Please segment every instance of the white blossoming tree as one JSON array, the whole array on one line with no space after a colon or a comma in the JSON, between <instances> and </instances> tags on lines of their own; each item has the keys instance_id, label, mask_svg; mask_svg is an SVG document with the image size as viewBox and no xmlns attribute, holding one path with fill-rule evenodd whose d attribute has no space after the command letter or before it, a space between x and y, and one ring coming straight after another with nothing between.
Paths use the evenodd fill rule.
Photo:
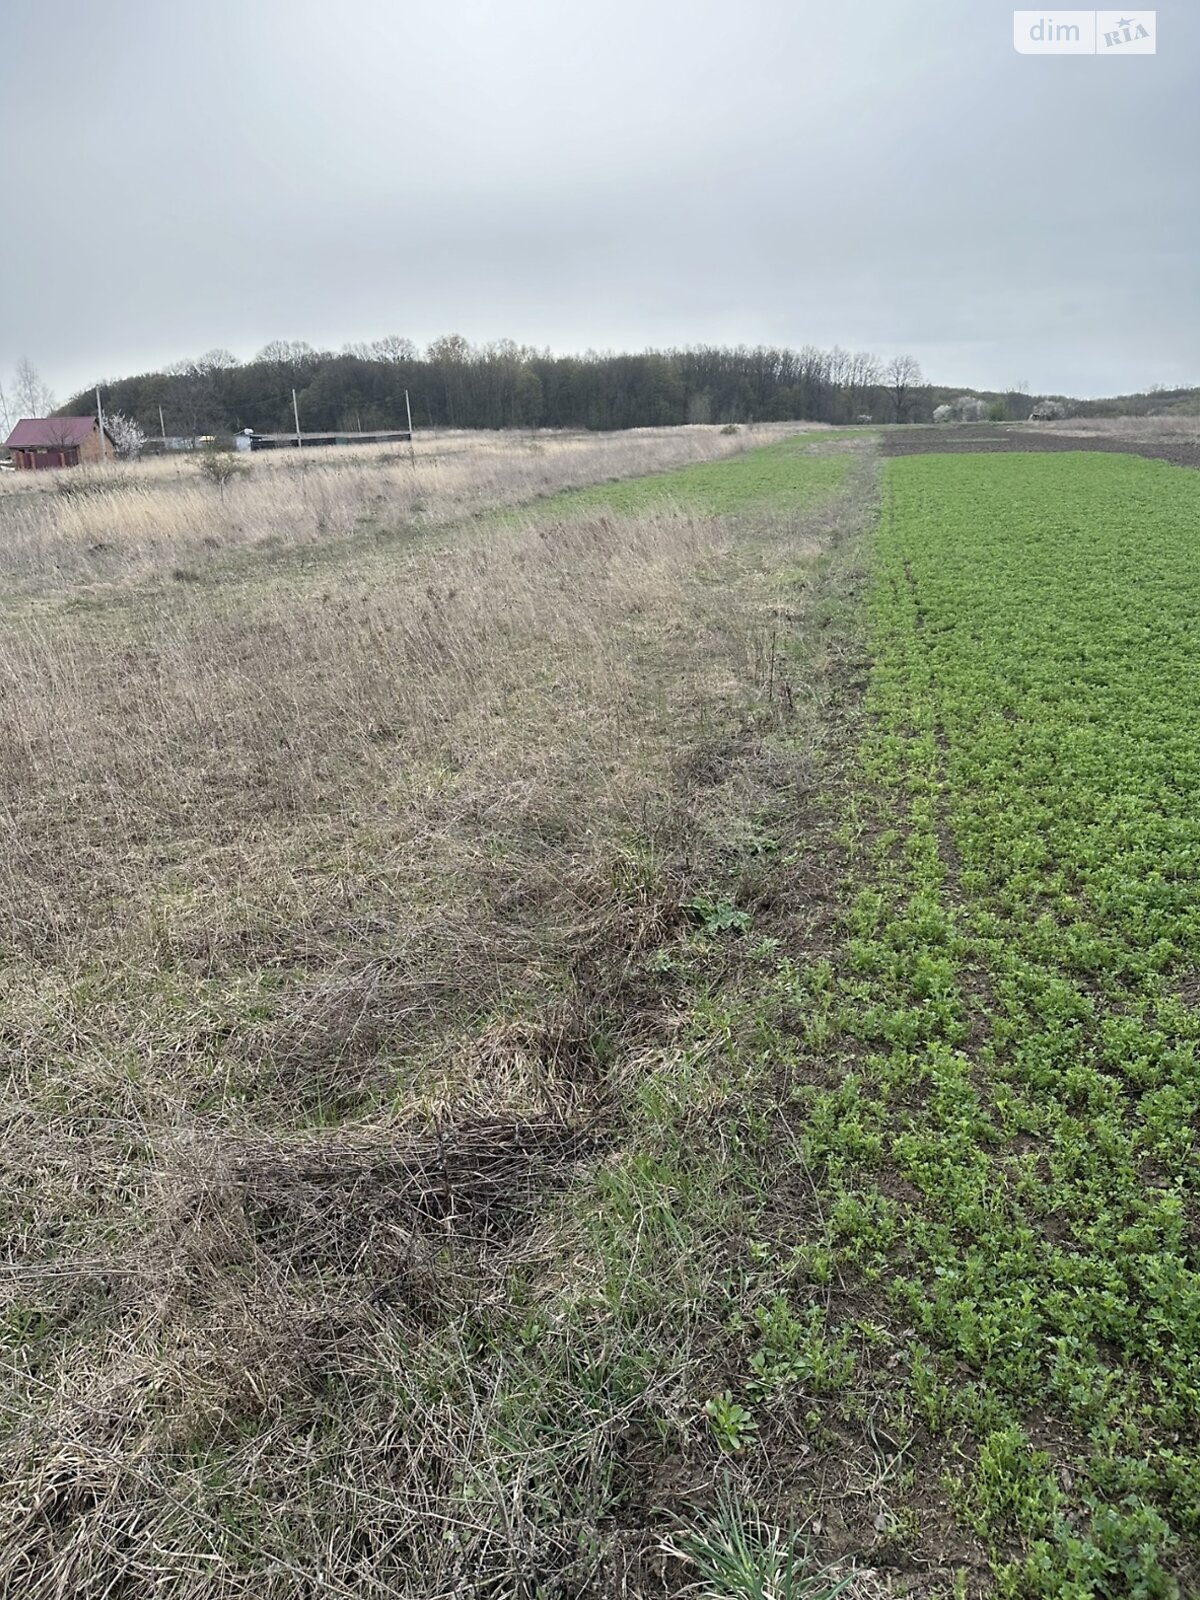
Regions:
<instances>
[{"instance_id":1,"label":"white blossoming tree","mask_svg":"<svg viewBox=\"0 0 1200 1600\"><path fill-rule=\"evenodd\" d=\"M986 415L986 407L983 401L974 396L965 394L960 396L954 401L952 409L957 420L964 422L974 422L983 420Z\"/></svg>"},{"instance_id":2,"label":"white blossoming tree","mask_svg":"<svg viewBox=\"0 0 1200 1600\"><path fill-rule=\"evenodd\" d=\"M117 457L124 460L133 460L138 458L146 440L146 435L137 422L120 412L112 411L105 414L105 427L112 441Z\"/></svg>"}]
</instances>

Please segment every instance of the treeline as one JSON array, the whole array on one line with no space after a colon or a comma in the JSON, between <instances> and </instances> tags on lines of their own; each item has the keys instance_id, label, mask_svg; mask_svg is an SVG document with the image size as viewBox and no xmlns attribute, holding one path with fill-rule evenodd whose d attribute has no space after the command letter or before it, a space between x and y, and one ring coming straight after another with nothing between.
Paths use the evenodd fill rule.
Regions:
<instances>
[{"instance_id":1,"label":"treeline","mask_svg":"<svg viewBox=\"0 0 1200 1600\"><path fill-rule=\"evenodd\" d=\"M1170 388L1155 384L1148 390L1112 397L1072 402L1074 413L1080 416L1166 416L1187 417L1200 416L1200 388L1192 386Z\"/></svg>"},{"instance_id":2,"label":"treeline","mask_svg":"<svg viewBox=\"0 0 1200 1600\"><path fill-rule=\"evenodd\" d=\"M252 428L267 433L294 427L292 392L296 391L302 429L307 431L388 429L405 426L407 390L416 427L621 429L640 426L791 420L837 423L929 420L945 390L924 385L917 363L908 356L883 361L868 353L814 349L693 347L620 354L557 356L503 340L478 347L454 334L435 341L423 352L398 335L334 352L321 352L302 342L276 341L247 363L220 349L168 369L101 384L104 405L136 420L148 435L202 435ZM62 410L85 412L95 404L90 389L72 398Z\"/></svg>"}]
</instances>

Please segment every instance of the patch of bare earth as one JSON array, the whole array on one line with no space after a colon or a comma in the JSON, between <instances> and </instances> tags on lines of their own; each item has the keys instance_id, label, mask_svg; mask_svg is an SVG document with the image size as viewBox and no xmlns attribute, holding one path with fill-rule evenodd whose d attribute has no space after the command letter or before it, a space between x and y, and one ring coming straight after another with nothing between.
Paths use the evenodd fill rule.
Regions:
<instances>
[{"instance_id":1,"label":"patch of bare earth","mask_svg":"<svg viewBox=\"0 0 1200 1600\"><path fill-rule=\"evenodd\" d=\"M1096 451L1139 455L1185 467L1200 467L1200 440L1193 436L1160 435L1141 428L1097 432L1055 424L1031 426L957 424L886 429L880 436L880 451L886 456L938 453Z\"/></svg>"}]
</instances>

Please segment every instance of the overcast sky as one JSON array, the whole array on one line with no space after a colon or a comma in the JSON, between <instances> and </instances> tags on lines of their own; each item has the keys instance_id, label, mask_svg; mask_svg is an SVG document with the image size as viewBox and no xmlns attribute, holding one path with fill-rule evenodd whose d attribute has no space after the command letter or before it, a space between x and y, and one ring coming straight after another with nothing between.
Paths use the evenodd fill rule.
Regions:
<instances>
[{"instance_id":1,"label":"overcast sky","mask_svg":"<svg viewBox=\"0 0 1200 1600\"><path fill-rule=\"evenodd\" d=\"M0 40L0 128L5 156L0 376L26 354L59 393L225 345L245 359L271 338L305 339L322 348L396 332L423 344L448 331L575 351L703 342L817 344L914 353L934 381L1084 394L1200 382L1200 92L1200 3L1179 0L1157 7L1158 55L1124 58L1020 56L1013 48L1012 8L986 0L239 0L57 1L9 8Z\"/></svg>"}]
</instances>

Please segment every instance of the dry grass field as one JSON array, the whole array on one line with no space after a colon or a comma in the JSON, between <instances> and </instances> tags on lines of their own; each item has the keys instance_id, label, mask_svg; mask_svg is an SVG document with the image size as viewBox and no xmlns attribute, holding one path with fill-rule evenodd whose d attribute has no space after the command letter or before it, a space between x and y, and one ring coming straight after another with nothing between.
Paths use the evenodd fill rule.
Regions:
<instances>
[{"instance_id":1,"label":"dry grass field","mask_svg":"<svg viewBox=\"0 0 1200 1600\"><path fill-rule=\"evenodd\" d=\"M181 455L53 473L15 473L0 475L0 579L6 592L139 580L151 574L225 565L233 553L331 544L371 529L393 536L401 530L421 531L570 489L732 456L790 431L770 424L728 435L713 427L634 430L618 434L418 433L414 445L266 452L235 456L236 475L223 487L206 480L196 456Z\"/></svg>"},{"instance_id":2,"label":"dry grass field","mask_svg":"<svg viewBox=\"0 0 1200 1600\"><path fill-rule=\"evenodd\" d=\"M1131 442L1142 440L1178 441L1195 445L1200 443L1200 416L1181 414L1135 417L1085 417L1064 419L1038 424L1038 428L1070 436L1101 436Z\"/></svg>"},{"instance_id":3,"label":"dry grass field","mask_svg":"<svg viewBox=\"0 0 1200 1600\"><path fill-rule=\"evenodd\" d=\"M183 460L1 486L0 819L4 828L0 1322L0 1593L36 1600L667 1594L692 1580L727 1533L785 1572L784 1535L727 1500L709 1403L726 1388L727 1323L764 1301L774 1270L746 1257L747 1194L765 1196L786 1130L742 1125L769 1064L733 1048L726 1000L790 932L798 939L832 892L802 848L831 684L854 665L844 628L821 628L855 584L855 539L872 514L874 466L864 441L691 429L612 437L436 439L408 452L262 458L221 490ZM850 1569L852 1596L883 1592Z\"/></svg>"}]
</instances>

